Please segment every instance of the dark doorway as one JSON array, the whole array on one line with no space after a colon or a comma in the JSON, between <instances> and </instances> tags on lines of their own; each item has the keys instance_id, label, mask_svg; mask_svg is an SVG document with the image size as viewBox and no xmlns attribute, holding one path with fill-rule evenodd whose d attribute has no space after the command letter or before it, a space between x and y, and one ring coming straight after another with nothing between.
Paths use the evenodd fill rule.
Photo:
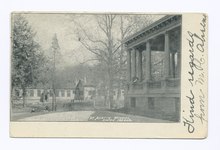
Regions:
<instances>
[{"instance_id":1,"label":"dark doorway","mask_svg":"<svg viewBox=\"0 0 220 150\"><path fill-rule=\"evenodd\" d=\"M136 100L133 96L131 99L131 107L135 108L136 106Z\"/></svg>"},{"instance_id":2,"label":"dark doorway","mask_svg":"<svg viewBox=\"0 0 220 150\"><path fill-rule=\"evenodd\" d=\"M148 100L148 108L150 109L154 109L155 108L154 99L155 98L149 97Z\"/></svg>"}]
</instances>

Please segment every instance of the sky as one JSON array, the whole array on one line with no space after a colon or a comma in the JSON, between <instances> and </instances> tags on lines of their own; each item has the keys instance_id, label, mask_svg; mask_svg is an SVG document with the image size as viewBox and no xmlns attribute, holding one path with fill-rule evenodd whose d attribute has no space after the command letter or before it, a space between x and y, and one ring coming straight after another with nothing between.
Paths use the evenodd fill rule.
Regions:
<instances>
[{"instance_id":1,"label":"sky","mask_svg":"<svg viewBox=\"0 0 220 150\"><path fill-rule=\"evenodd\" d=\"M40 44L44 51L48 51L50 49L53 36L54 36L56 33L60 48L60 51L63 57L63 65L71 65L80 63L84 61L87 57L91 57L91 54L90 54L85 50L81 48L80 43L75 41L73 38L74 35L72 30L71 32L72 26L71 28L72 24L71 21L68 15L62 14L24 14L25 17L28 21L31 26L32 26L33 30L37 32L35 39Z\"/></svg>"},{"instance_id":2,"label":"sky","mask_svg":"<svg viewBox=\"0 0 220 150\"><path fill-rule=\"evenodd\" d=\"M48 52L49 48L50 49L53 36L54 36L56 33L60 48L60 51L63 57L63 63L62 61L63 66L75 65L84 62L92 57L93 57L93 55L82 47L82 45L75 39L77 38L74 34L74 25L72 21L71 22L71 18L70 14L64 14L58 13L60 14L50 13L45 14L35 13L25 13L27 14L23 14L23 15L28 21L31 26L32 26L33 30L37 32L37 34L35 38L38 43L40 44L44 51ZM87 19L88 22L85 21L87 24L90 23L91 29L95 30L92 26L92 22L95 22L90 20L89 20L87 16L84 15L85 20ZM155 18L159 18L157 17L155 16Z\"/></svg>"}]
</instances>

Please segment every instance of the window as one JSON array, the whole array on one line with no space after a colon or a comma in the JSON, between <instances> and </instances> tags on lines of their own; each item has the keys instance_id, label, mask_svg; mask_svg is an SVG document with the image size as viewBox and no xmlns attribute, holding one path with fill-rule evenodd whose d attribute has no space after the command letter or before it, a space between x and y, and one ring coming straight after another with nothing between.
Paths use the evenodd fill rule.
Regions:
<instances>
[{"instance_id":1,"label":"window","mask_svg":"<svg viewBox=\"0 0 220 150\"><path fill-rule=\"evenodd\" d=\"M71 94L70 90L67 90L67 97L70 97L70 92Z\"/></svg>"},{"instance_id":2,"label":"window","mask_svg":"<svg viewBox=\"0 0 220 150\"><path fill-rule=\"evenodd\" d=\"M53 90L50 90L50 97L53 97Z\"/></svg>"},{"instance_id":3,"label":"window","mask_svg":"<svg viewBox=\"0 0 220 150\"><path fill-rule=\"evenodd\" d=\"M84 91L82 90L78 92L81 94L79 95L83 95L84 93Z\"/></svg>"},{"instance_id":4,"label":"window","mask_svg":"<svg viewBox=\"0 0 220 150\"><path fill-rule=\"evenodd\" d=\"M59 90L55 90L55 93L56 97L59 97Z\"/></svg>"},{"instance_id":5,"label":"window","mask_svg":"<svg viewBox=\"0 0 220 150\"><path fill-rule=\"evenodd\" d=\"M104 89L100 89L97 91L98 95L103 96L107 95L106 94L106 91Z\"/></svg>"},{"instance_id":6,"label":"window","mask_svg":"<svg viewBox=\"0 0 220 150\"><path fill-rule=\"evenodd\" d=\"M98 92L98 95L100 95L102 94L101 90L98 90L97 94Z\"/></svg>"},{"instance_id":7,"label":"window","mask_svg":"<svg viewBox=\"0 0 220 150\"><path fill-rule=\"evenodd\" d=\"M121 96L124 96L125 93L123 89L121 92Z\"/></svg>"},{"instance_id":8,"label":"window","mask_svg":"<svg viewBox=\"0 0 220 150\"><path fill-rule=\"evenodd\" d=\"M96 95L96 91L94 89L93 93L94 97Z\"/></svg>"},{"instance_id":9,"label":"window","mask_svg":"<svg viewBox=\"0 0 220 150\"><path fill-rule=\"evenodd\" d=\"M30 93L30 97L34 97L34 90L32 89L30 89L29 92Z\"/></svg>"},{"instance_id":10,"label":"window","mask_svg":"<svg viewBox=\"0 0 220 150\"><path fill-rule=\"evenodd\" d=\"M24 91L27 93L24 95L29 96L30 96L30 94L29 90Z\"/></svg>"},{"instance_id":11,"label":"window","mask_svg":"<svg viewBox=\"0 0 220 150\"><path fill-rule=\"evenodd\" d=\"M65 97L65 90L61 90L61 96L64 97Z\"/></svg>"},{"instance_id":12,"label":"window","mask_svg":"<svg viewBox=\"0 0 220 150\"><path fill-rule=\"evenodd\" d=\"M41 97L41 90L38 89L37 92L37 96L40 97Z\"/></svg>"},{"instance_id":13,"label":"window","mask_svg":"<svg viewBox=\"0 0 220 150\"><path fill-rule=\"evenodd\" d=\"M136 106L136 100L133 96L131 99L131 107L135 108Z\"/></svg>"},{"instance_id":14,"label":"window","mask_svg":"<svg viewBox=\"0 0 220 150\"><path fill-rule=\"evenodd\" d=\"M90 95L93 95L93 91L88 91L89 96Z\"/></svg>"},{"instance_id":15,"label":"window","mask_svg":"<svg viewBox=\"0 0 220 150\"><path fill-rule=\"evenodd\" d=\"M154 103L154 99L151 97L149 97L148 100L148 108L150 109L154 109L155 105Z\"/></svg>"}]
</instances>

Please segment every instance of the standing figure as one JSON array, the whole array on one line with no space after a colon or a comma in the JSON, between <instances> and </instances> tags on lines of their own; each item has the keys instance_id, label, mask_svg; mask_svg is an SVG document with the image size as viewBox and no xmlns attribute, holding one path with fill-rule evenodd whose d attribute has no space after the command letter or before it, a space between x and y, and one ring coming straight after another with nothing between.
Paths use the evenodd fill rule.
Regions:
<instances>
[{"instance_id":1,"label":"standing figure","mask_svg":"<svg viewBox=\"0 0 220 150\"><path fill-rule=\"evenodd\" d=\"M48 92L46 92L44 98L47 103L48 100Z\"/></svg>"},{"instance_id":2,"label":"standing figure","mask_svg":"<svg viewBox=\"0 0 220 150\"><path fill-rule=\"evenodd\" d=\"M44 92L41 93L40 102L42 102L43 104L44 100Z\"/></svg>"}]
</instances>

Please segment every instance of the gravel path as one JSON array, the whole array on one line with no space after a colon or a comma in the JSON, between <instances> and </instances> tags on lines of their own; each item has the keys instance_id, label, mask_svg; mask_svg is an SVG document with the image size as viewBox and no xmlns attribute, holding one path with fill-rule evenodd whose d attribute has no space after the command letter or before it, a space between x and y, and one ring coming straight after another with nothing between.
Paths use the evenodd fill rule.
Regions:
<instances>
[{"instance_id":1,"label":"gravel path","mask_svg":"<svg viewBox=\"0 0 220 150\"><path fill-rule=\"evenodd\" d=\"M72 111L70 112L59 112L47 114L37 115L38 116L27 117L22 119L18 119L18 121L24 121L43 122L66 122L76 121L80 122L82 121L99 122L139 122L158 123L167 123L171 121L151 118L142 116L138 116L127 114L114 112L108 111Z\"/></svg>"},{"instance_id":2,"label":"gravel path","mask_svg":"<svg viewBox=\"0 0 220 150\"><path fill-rule=\"evenodd\" d=\"M76 111L72 112L61 112L53 113L42 115L35 116L31 117L29 117L22 119L17 120L20 121L34 121L32 122L38 121L42 122L47 121L54 121L54 122L58 121L62 122L63 121L88 121L88 118L95 112L93 111Z\"/></svg>"}]
</instances>

